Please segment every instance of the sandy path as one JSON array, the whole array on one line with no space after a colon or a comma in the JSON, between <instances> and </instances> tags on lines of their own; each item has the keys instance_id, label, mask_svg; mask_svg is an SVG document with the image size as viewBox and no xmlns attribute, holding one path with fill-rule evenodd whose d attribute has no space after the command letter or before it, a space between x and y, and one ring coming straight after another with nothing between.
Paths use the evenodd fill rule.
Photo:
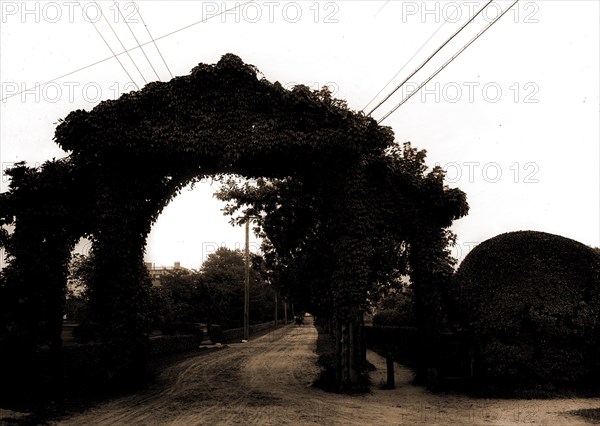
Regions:
<instances>
[{"instance_id":1,"label":"sandy path","mask_svg":"<svg viewBox=\"0 0 600 426\"><path fill-rule=\"evenodd\" d=\"M370 375L374 385L370 394L359 396L336 395L314 389L309 385L319 372L316 366L316 330L310 324L302 327L289 327L275 331L244 344L232 344L225 348L206 355L186 359L165 369L154 386L140 393L105 403L87 411L62 420L57 424L78 425L186 425L249 424L272 425L290 424L349 425L412 425L416 424L431 425L505 425L524 424L547 425L581 425L590 424L580 417L567 414L570 410L600 407L600 398L587 399L531 400L476 400L461 396L433 395L420 388L409 385L410 371L396 365L397 390L381 390L378 386L385 378L385 361L375 353L369 352L369 360L379 368Z\"/></svg>"}]
</instances>

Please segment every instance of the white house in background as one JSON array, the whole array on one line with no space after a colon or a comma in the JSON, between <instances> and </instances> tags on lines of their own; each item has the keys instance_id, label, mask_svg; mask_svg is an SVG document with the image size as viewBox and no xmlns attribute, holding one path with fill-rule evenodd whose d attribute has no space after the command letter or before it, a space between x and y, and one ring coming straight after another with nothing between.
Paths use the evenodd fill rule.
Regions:
<instances>
[{"instance_id":1,"label":"white house in background","mask_svg":"<svg viewBox=\"0 0 600 426\"><path fill-rule=\"evenodd\" d=\"M155 264L151 262L147 262L145 263L150 275L152 282L153 286L161 286L161 277L166 274L173 271L187 271L188 269L180 265L180 262L176 261L173 266L155 266Z\"/></svg>"}]
</instances>

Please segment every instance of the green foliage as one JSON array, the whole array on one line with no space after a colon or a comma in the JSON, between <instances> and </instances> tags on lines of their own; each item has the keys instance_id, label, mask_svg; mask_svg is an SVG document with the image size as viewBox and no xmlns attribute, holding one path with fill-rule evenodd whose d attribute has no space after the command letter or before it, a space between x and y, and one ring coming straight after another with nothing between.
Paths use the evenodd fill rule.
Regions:
<instances>
[{"instance_id":1,"label":"green foliage","mask_svg":"<svg viewBox=\"0 0 600 426\"><path fill-rule=\"evenodd\" d=\"M530 383L569 383L593 380L600 371L600 256L587 246L560 236L535 231L521 231L502 234L480 244L466 257L457 272L454 287L455 318L462 330L472 336L476 351L477 374L482 377L504 380L523 381Z\"/></svg>"}]
</instances>

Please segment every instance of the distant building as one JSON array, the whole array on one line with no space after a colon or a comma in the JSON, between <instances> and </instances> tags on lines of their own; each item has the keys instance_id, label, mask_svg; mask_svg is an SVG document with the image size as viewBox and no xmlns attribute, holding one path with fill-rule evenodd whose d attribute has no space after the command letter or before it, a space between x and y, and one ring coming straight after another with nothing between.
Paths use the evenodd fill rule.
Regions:
<instances>
[{"instance_id":1,"label":"distant building","mask_svg":"<svg viewBox=\"0 0 600 426\"><path fill-rule=\"evenodd\" d=\"M155 266L155 264L151 262L147 262L145 263L151 278L153 286L161 286L161 277L167 274L167 273L180 270L181 271L188 271L188 269L180 265L180 262L176 261L173 266Z\"/></svg>"}]
</instances>

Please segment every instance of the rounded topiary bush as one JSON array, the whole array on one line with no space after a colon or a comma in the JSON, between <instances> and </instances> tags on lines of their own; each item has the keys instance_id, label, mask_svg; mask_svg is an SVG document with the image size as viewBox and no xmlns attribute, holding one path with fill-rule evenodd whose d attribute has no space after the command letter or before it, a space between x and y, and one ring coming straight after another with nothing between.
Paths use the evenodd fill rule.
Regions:
<instances>
[{"instance_id":1,"label":"rounded topiary bush","mask_svg":"<svg viewBox=\"0 0 600 426\"><path fill-rule=\"evenodd\" d=\"M480 244L465 258L456 274L453 289L453 304L455 319L459 327L472 341L475 375L481 378L513 383L538 384L569 384L593 381L599 377L600 365L600 259L598 252L576 241L552 234L530 231L518 231L499 235Z\"/></svg>"}]
</instances>

